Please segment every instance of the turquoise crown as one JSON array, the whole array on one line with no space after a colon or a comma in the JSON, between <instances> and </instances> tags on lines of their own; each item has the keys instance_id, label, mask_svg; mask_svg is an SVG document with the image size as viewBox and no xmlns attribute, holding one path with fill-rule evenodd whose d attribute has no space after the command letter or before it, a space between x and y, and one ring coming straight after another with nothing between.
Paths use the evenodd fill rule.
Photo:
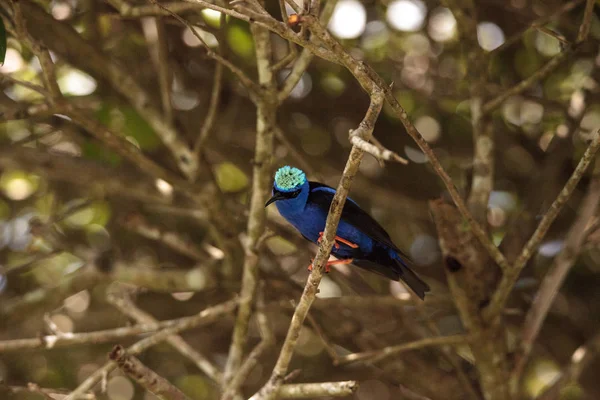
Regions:
<instances>
[{"instance_id":1,"label":"turquoise crown","mask_svg":"<svg viewBox=\"0 0 600 400\"><path fill-rule=\"evenodd\" d=\"M305 173L301 170L297 168L288 166L285 166L278 169L275 175L275 186L277 190L285 192L290 192L296 190L306 182L306 177Z\"/></svg>"}]
</instances>

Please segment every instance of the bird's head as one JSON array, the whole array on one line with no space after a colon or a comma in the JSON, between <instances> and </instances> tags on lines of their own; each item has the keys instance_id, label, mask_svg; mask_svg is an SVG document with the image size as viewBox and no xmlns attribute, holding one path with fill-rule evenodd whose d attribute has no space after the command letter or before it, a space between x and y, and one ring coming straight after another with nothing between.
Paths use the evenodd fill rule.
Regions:
<instances>
[{"instance_id":1,"label":"bird's head","mask_svg":"<svg viewBox=\"0 0 600 400\"><path fill-rule=\"evenodd\" d=\"M272 196L266 203L265 208L272 203L281 200L288 200L297 199L292 202L304 205L308 192L309 185L304 172L296 167L285 166L278 169L275 175Z\"/></svg>"}]
</instances>

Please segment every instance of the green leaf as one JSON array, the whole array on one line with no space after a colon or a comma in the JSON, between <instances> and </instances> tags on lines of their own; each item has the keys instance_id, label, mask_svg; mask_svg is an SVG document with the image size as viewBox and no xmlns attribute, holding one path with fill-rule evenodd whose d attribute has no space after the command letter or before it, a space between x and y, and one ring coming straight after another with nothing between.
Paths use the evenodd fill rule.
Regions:
<instances>
[{"instance_id":1,"label":"green leaf","mask_svg":"<svg viewBox=\"0 0 600 400\"><path fill-rule=\"evenodd\" d=\"M249 183L249 179L243 171L233 164L228 162L226 162L218 165L215 172L217 183L223 192L237 192L247 187Z\"/></svg>"},{"instance_id":2,"label":"green leaf","mask_svg":"<svg viewBox=\"0 0 600 400\"><path fill-rule=\"evenodd\" d=\"M100 122L107 126L112 130L122 135L126 138L139 146L142 150L151 151L160 147L161 142L156 133L144 118L134 109L126 104L114 103L104 103L101 108L97 111L96 115Z\"/></svg>"},{"instance_id":3,"label":"green leaf","mask_svg":"<svg viewBox=\"0 0 600 400\"><path fill-rule=\"evenodd\" d=\"M4 65L5 57L7 49L7 43L6 32L4 24L4 22L0 17L0 65Z\"/></svg>"}]
</instances>

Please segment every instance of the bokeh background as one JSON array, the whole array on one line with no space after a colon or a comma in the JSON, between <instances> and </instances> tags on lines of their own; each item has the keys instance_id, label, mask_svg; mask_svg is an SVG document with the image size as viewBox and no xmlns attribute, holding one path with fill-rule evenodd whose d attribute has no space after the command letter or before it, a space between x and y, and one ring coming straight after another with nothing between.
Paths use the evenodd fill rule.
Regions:
<instances>
[{"instance_id":1,"label":"bokeh background","mask_svg":"<svg viewBox=\"0 0 600 400\"><path fill-rule=\"evenodd\" d=\"M23 118L16 111L46 103L46 96L17 83L13 79L42 85L40 63L29 47L9 32L6 59L2 66L0 140L0 340L34 337L53 332L86 332L127 325L131 321L106 302L107 288L117 282L138 287L135 303L160 320L190 315L233 296L239 289L242 262L213 241L206 212L161 180L115 153L64 116L38 114ZM445 336L463 331L446 286L436 233L426 201L447 196L443 185L393 113L385 106L373 134L383 145L409 160L409 164L384 163L366 154L350 194L386 228L395 242L409 254L434 291L423 306L407 301L411 297L403 286L343 265L324 278L313 313L315 322L303 328L292 369L301 368L300 382L358 378L362 385L353 399L403 399L408 389L431 399L466 399L453 365L436 349L413 351L374 365L333 366L327 345L341 354L374 349L420 338L434 327ZM50 48L62 94L102 124L138 147L145 155L176 175L177 165L152 126L121 91L99 71L114 63L124 69L160 110L159 64L167 63L170 103L163 116L186 143L194 144L206 117L215 80L215 65L189 28L143 1L126 2L143 11L138 15L120 15L114 1L76 0L38 0L23 8L30 34ZM464 195L469 192L473 166L473 143L469 102L473 79L455 15L439 1L403 0L339 0L327 28L355 58L364 59L393 86L394 93ZM575 54L525 92L508 98L491 116L496 147L494 188L489 200L487 220L495 244L501 244L525 213L538 219L570 176L593 130L600 128L598 79L600 20L593 14L590 37ZM348 132L361 121L370 99L344 67L316 58L278 111L274 166L294 165L306 170L310 179L336 186L350 149ZM583 13L583 1L527 0L476 0L478 19L476 42L487 55L487 92L491 98L534 73L575 41ZM579 257L557 299L544 326L521 388L523 398L534 398L557 377L577 347L600 330L600 237L595 218ZM256 110L245 89L229 71L225 71L214 125L204 145L198 185L206 198L218 194L239 238L244 239L253 164ZM303 241L271 207L268 211L268 237L261 253L260 270L266 283L267 315L280 344L307 275L306 267L317 248ZM0 379L12 388L34 382L43 387L72 389L105 362L114 342L0 353ZM517 283L507 319L511 347L518 341L517 332L539 284L559 251L591 177L587 174ZM204 41L254 78L257 70L253 39L247 23L189 4L177 12L191 22ZM219 388L187 360L164 343L140 355L142 361L185 391L193 399L218 399ZM221 369L225 364L234 316L229 315L210 325L183 333L183 338ZM154 399L117 370L108 377L98 398L111 400ZM600 399L597 360L561 395L566 399ZM266 353L243 387L249 395L267 379L278 351ZM476 377L468 347L458 346L459 363L471 380ZM274 57L281 60L288 52L288 43L273 34ZM0 1L3 20L10 21L10 2ZM6 392L17 399L39 398L37 393ZM261 339L252 319L250 346ZM96 53L93 66L82 49L91 48ZM278 3L269 1L265 8L278 16ZM277 71L282 83L290 69ZM74 36L84 44L74 48ZM372 301L353 301L367 295Z\"/></svg>"}]
</instances>

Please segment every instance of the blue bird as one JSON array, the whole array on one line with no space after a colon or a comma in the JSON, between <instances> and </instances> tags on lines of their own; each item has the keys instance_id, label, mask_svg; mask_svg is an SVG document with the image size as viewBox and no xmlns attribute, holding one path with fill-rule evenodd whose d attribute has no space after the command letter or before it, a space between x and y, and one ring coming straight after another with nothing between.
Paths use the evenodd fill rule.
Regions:
<instances>
[{"instance_id":1,"label":"blue bird","mask_svg":"<svg viewBox=\"0 0 600 400\"><path fill-rule=\"evenodd\" d=\"M410 260L392 241L388 233L352 199L347 198L337 230L332 254L338 259L327 263L325 272L329 272L329 266L337 264L353 264L364 269L384 276L395 281L402 280L422 299L431 288L409 268ZM265 207L275 202L280 214L300 232L304 238L316 244L321 242L329 209L336 190L323 184L307 180L304 172L296 167L284 166L276 171L271 198L266 202Z\"/></svg>"}]
</instances>

